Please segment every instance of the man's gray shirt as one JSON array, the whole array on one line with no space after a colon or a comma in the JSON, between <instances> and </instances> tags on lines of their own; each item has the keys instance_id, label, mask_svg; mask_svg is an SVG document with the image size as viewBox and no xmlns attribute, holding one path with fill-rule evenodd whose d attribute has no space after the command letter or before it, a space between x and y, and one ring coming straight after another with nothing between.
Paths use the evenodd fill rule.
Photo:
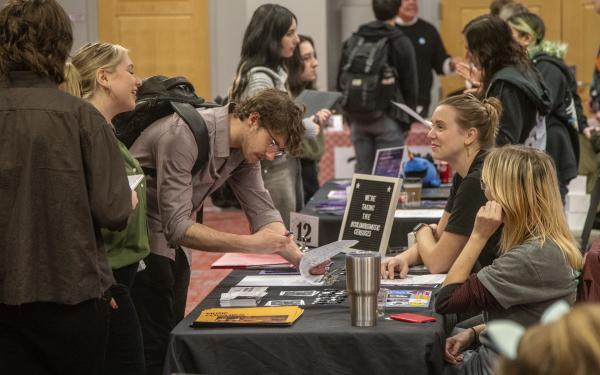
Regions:
<instances>
[{"instance_id":1,"label":"man's gray shirt","mask_svg":"<svg viewBox=\"0 0 600 375\"><path fill-rule=\"evenodd\" d=\"M259 162L246 163L240 149L231 149L229 135L228 106L211 109L198 110L206 122L210 139L209 161L193 177L191 171L198 156L198 148L192 132L188 125L176 114L171 115L159 120L144 130L131 148L131 152L143 167L156 169L156 176L148 176L147 184L148 218L150 245L152 253L174 259L176 247L180 244L190 226L194 224L196 212L201 208L205 199L227 180L234 191L250 223L251 231L255 232L265 225L274 222L282 222L280 215L273 205L269 194L263 184ZM189 249L185 249L189 262L191 253Z\"/></svg>"}]
</instances>

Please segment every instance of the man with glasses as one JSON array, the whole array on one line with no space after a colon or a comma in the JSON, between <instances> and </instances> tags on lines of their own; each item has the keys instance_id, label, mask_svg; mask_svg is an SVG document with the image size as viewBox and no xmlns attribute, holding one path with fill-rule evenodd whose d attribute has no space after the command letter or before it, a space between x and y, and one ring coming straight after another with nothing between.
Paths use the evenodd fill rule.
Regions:
<instances>
[{"instance_id":1,"label":"man with glasses","mask_svg":"<svg viewBox=\"0 0 600 375\"><path fill-rule=\"evenodd\" d=\"M268 191L264 188L259 161L282 157L286 152L294 155L298 153L305 129L302 123L303 111L295 105L287 93L275 89L265 90L241 103L199 111L208 128L210 149L207 163L196 173L191 172L199 153L197 143L188 125L176 114L160 119L146 129L131 147L131 151L143 167L156 169L156 176L148 176L147 189L148 208L147 208L151 253L144 261L146 268L137 274L132 294L142 327L148 374L161 373L170 331L184 316L190 273L191 249L219 252L278 253L293 264L298 265L302 255L289 236L278 211L274 208ZM196 216L208 195L227 181L238 198L251 226L252 235L239 235L218 231L195 221ZM325 271L317 268L314 273Z\"/></svg>"}]
</instances>

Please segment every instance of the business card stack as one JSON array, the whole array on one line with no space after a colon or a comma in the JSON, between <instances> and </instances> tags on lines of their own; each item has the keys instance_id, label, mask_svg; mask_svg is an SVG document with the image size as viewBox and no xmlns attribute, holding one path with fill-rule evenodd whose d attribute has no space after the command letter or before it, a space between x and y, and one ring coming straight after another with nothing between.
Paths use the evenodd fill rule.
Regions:
<instances>
[{"instance_id":1,"label":"business card stack","mask_svg":"<svg viewBox=\"0 0 600 375\"><path fill-rule=\"evenodd\" d=\"M268 287L233 287L226 293L221 293L220 302L220 307L256 307L264 296L267 295L267 291Z\"/></svg>"},{"instance_id":2,"label":"business card stack","mask_svg":"<svg viewBox=\"0 0 600 375\"><path fill-rule=\"evenodd\" d=\"M586 218L590 203L590 194L586 194L586 183L587 179L586 176L578 176L570 182L568 188L569 191L566 197L565 208L568 226L573 231L582 231Z\"/></svg>"}]
</instances>

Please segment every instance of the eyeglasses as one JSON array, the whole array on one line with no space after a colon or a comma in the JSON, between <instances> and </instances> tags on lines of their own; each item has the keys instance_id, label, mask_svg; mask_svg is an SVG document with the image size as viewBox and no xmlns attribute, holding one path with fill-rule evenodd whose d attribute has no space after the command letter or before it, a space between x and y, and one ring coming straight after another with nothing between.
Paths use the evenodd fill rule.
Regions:
<instances>
[{"instance_id":1,"label":"eyeglasses","mask_svg":"<svg viewBox=\"0 0 600 375\"><path fill-rule=\"evenodd\" d=\"M481 177L480 182L480 186L482 191L485 191L486 189L486 185Z\"/></svg>"},{"instance_id":2,"label":"eyeglasses","mask_svg":"<svg viewBox=\"0 0 600 375\"><path fill-rule=\"evenodd\" d=\"M267 152L270 153L274 154L274 158L279 158L283 157L286 153L285 147L281 147L271 132L268 128L264 127L264 128L267 132L271 138L271 141L267 147Z\"/></svg>"}]
</instances>

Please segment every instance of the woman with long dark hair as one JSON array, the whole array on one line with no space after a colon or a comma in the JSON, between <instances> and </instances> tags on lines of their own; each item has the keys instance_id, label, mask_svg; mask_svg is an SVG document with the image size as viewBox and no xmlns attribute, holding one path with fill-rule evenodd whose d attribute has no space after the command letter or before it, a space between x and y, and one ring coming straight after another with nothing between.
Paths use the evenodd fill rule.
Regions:
<instances>
[{"instance_id":1,"label":"woman with long dark hair","mask_svg":"<svg viewBox=\"0 0 600 375\"><path fill-rule=\"evenodd\" d=\"M299 42L297 31L297 17L285 7L275 4L264 4L256 9L246 29L243 40L240 62L237 69L237 73L229 96L231 101L238 102L248 97L252 97L262 90L270 88L274 88L284 91L289 91L287 82L288 76L285 66L285 60L291 58ZM301 171L298 159L287 155L271 161L262 161L261 165L263 181L270 193L275 206L280 213L286 226L289 226L289 213L299 211L304 205ZM319 133L319 127L312 119L322 125L326 123L331 114L329 110L323 109L312 118L303 119L306 130L305 137L313 138Z\"/></svg>"},{"instance_id":2,"label":"woman with long dark hair","mask_svg":"<svg viewBox=\"0 0 600 375\"><path fill-rule=\"evenodd\" d=\"M316 90L316 83L318 62L313 40L310 36L299 35L300 42L293 55L287 62L289 74L289 88L292 96L297 97L304 90ZM319 168L319 162L324 152L325 146L323 133L320 131L315 139L305 139L302 144L302 153L300 159L304 199L305 204L314 195L319 188L318 174Z\"/></svg>"},{"instance_id":3,"label":"woman with long dark hair","mask_svg":"<svg viewBox=\"0 0 600 375\"><path fill-rule=\"evenodd\" d=\"M469 22L462 31L465 37L467 53L467 58L480 73L479 80L480 86L477 91L478 95L482 97L495 97L499 99L503 109L499 131L496 141L498 145L513 144L526 144L539 149L545 149L546 145L545 120L544 116L548 114L551 106L551 101L549 92L539 73L533 66L524 49L513 39L511 30L507 23L498 17L487 15L482 15Z\"/></svg>"}]
</instances>

